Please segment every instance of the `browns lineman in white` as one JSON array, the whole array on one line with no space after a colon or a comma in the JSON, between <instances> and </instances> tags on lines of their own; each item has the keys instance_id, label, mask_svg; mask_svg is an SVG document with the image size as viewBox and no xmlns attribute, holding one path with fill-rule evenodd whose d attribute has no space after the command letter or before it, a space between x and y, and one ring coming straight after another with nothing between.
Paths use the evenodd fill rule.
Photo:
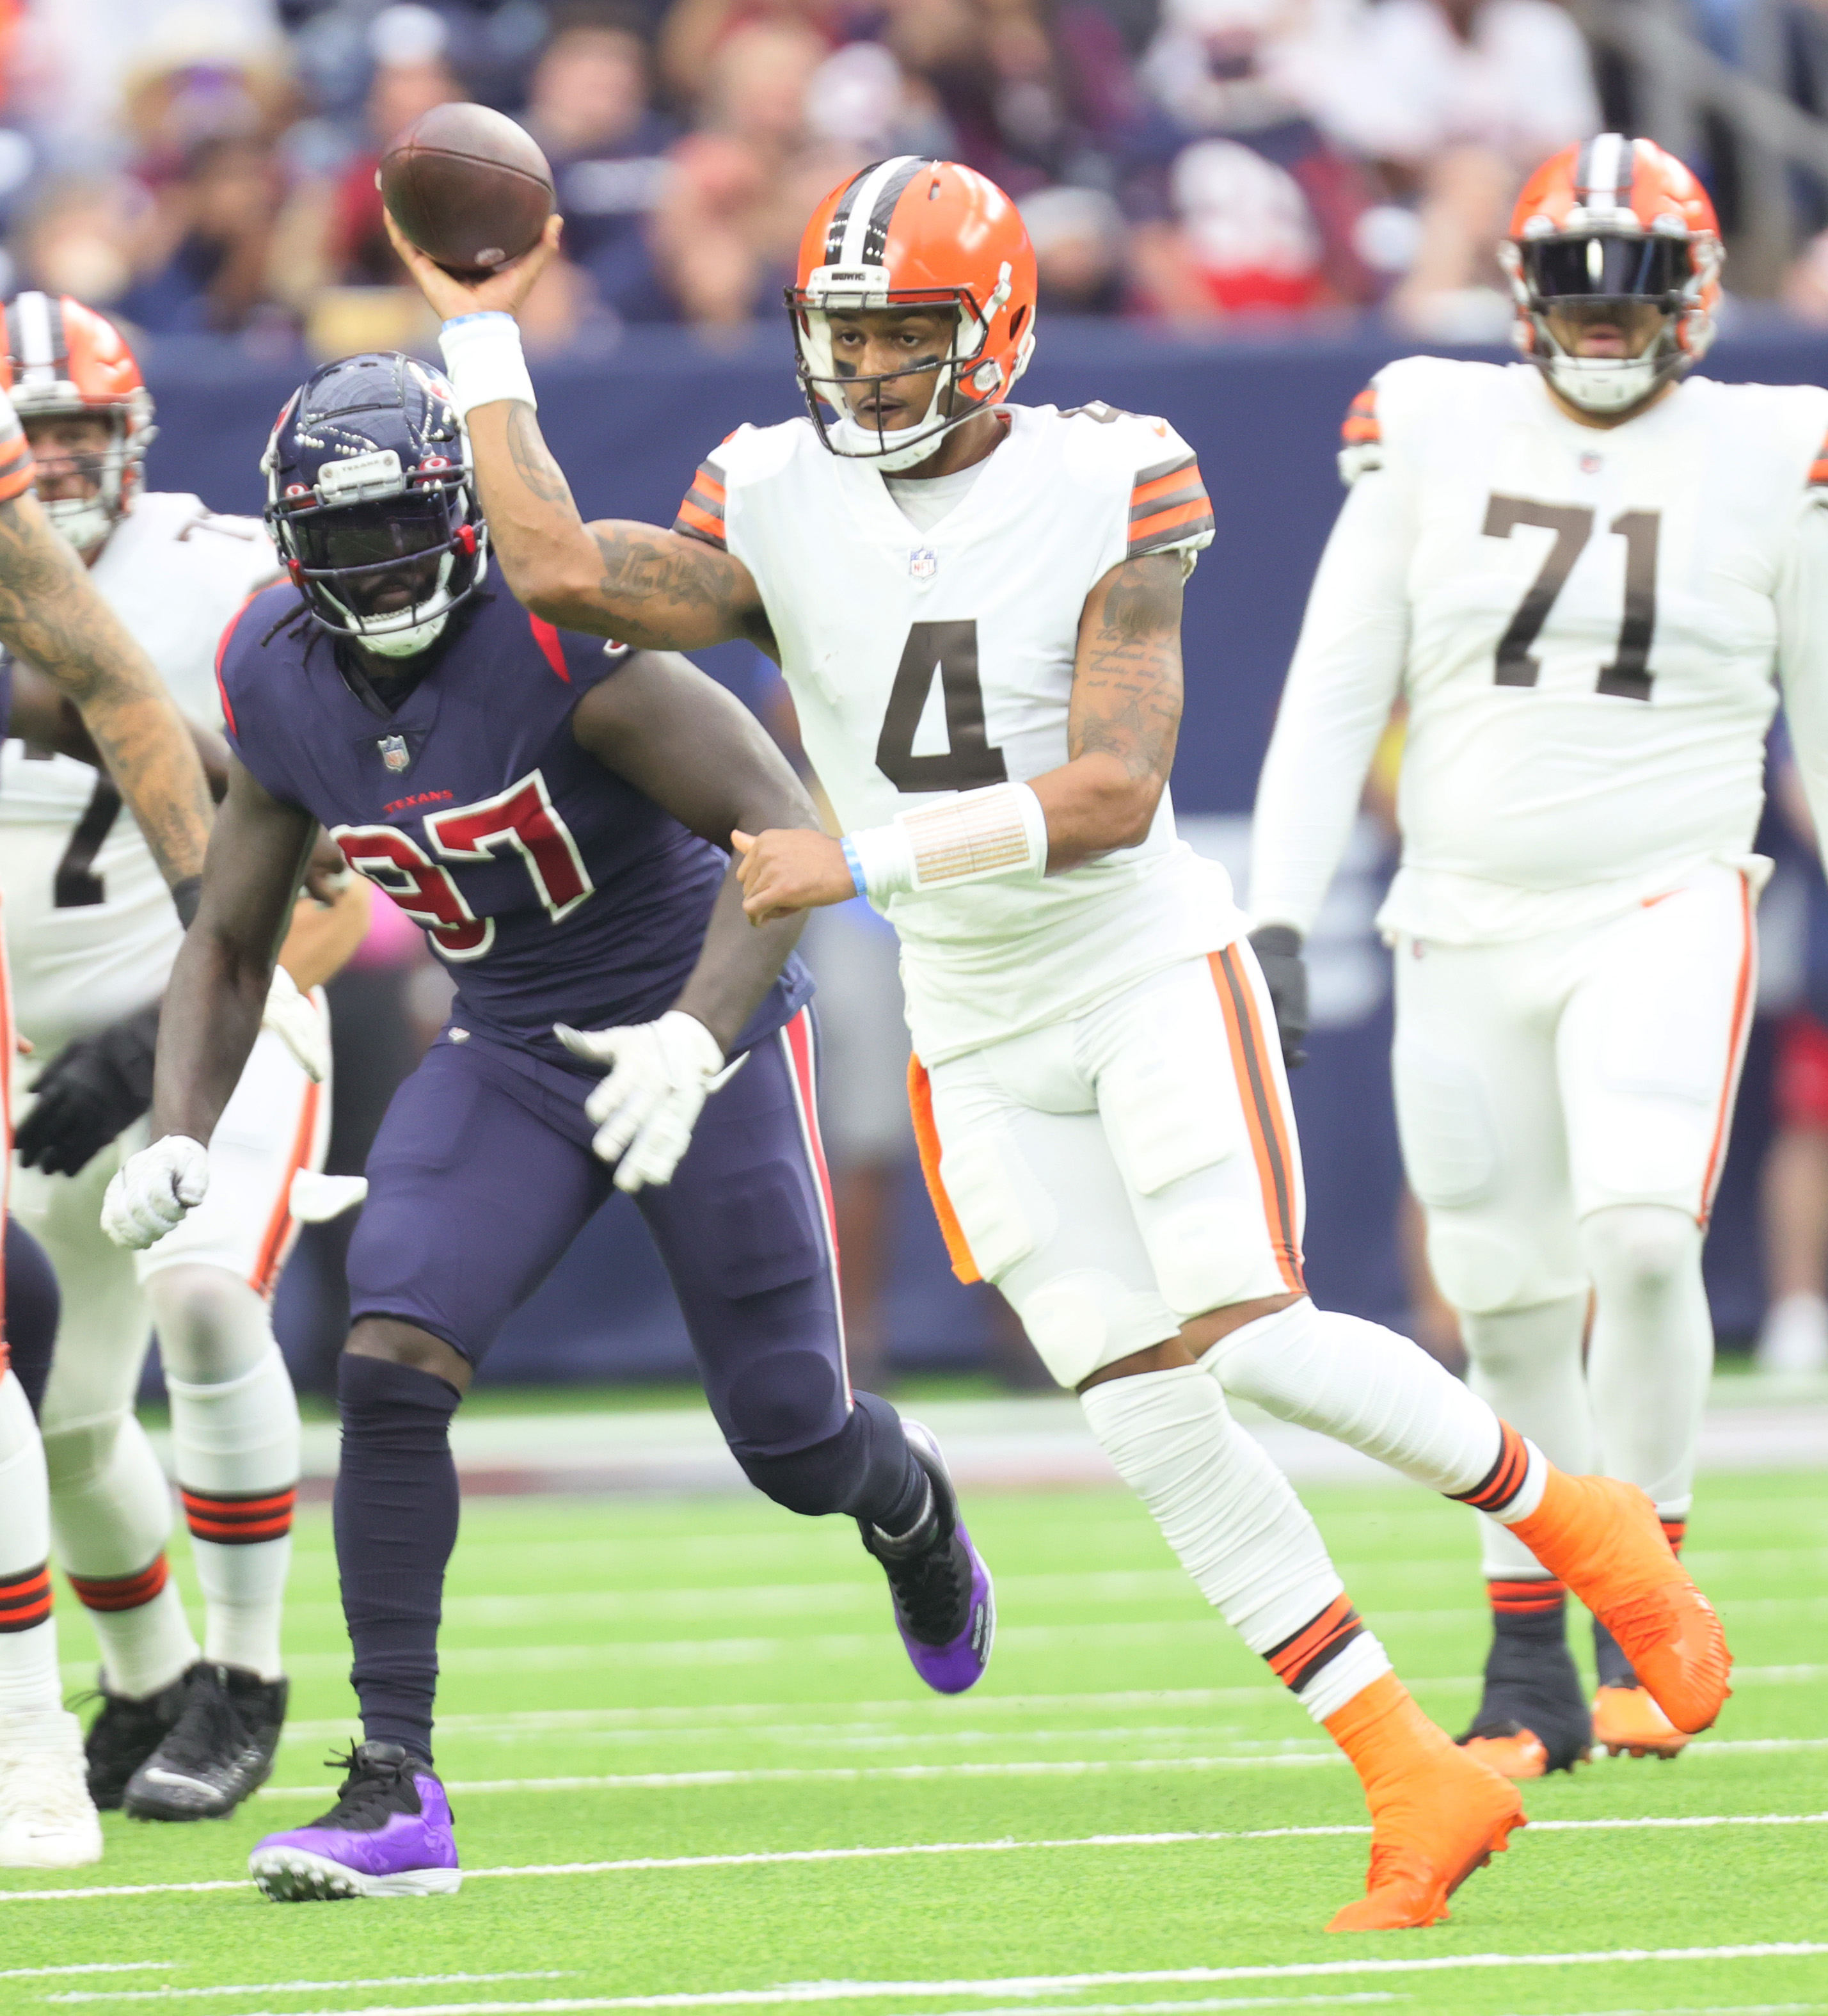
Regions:
<instances>
[{"instance_id":1,"label":"browns lineman in white","mask_svg":"<svg viewBox=\"0 0 1828 2016\"><path fill-rule=\"evenodd\" d=\"M88 1779L96 1804L149 1818L188 1819L228 1812L266 1773L284 1711L279 1629L299 1457L297 1403L270 1327L267 1301L295 1234L293 1180L320 1168L329 1129L328 1031L318 985L352 950L366 919L363 892L352 887L328 908L304 897L285 959L304 993L282 978L264 1031L213 1145L218 1172L209 1196L179 1231L139 1256L121 1251L99 1229L101 1195L123 1156L140 1143L160 994L182 934L151 855L107 774L18 740L0 749L0 885L5 887L16 1024L32 1049L21 1064L13 1208L49 1254L63 1293L63 1322L41 1418L58 1556L102 1640L103 1707L88 1734ZM140 473L153 410L132 354L110 323L73 301L26 293L9 307L5 325L13 394L37 455L40 496L52 522L84 558L93 581L192 719L219 725L213 666L217 639L247 596L280 571L259 522L211 513L194 496L145 492ZM167 1481L133 1412L141 1368L155 1326L171 1400L175 1463L205 1601L204 1646L193 1640L165 1555L173 1514Z\"/></svg>"},{"instance_id":2,"label":"browns lineman in white","mask_svg":"<svg viewBox=\"0 0 1828 2016\"><path fill-rule=\"evenodd\" d=\"M1700 1271L1702 1242L1728 1132L1754 992L1753 908L1769 864L1753 855L1766 734L1782 685L1799 761L1819 821L1828 804L1828 391L1719 384L1688 373L1710 339L1721 247L1709 200L1682 165L1649 142L1609 134L1553 157L1524 187L1506 250L1528 362L1506 367L1415 357L1388 366L1353 405L1340 464L1351 488L1316 578L1257 800L1250 913L1281 944L1287 977L1338 860L1376 744L1399 697L1408 708L1399 797L1402 863L1380 920L1396 955L1395 1089L1403 1150L1439 1287L1459 1312L1474 1388L1560 1463L1632 1481L1650 1496L1678 1547L1688 1513L1713 1341ZM1503 1528L1486 1523L1483 1545L1495 1627L1483 1701L1465 1740L1513 1777L1571 1766L1595 1738L1617 1753L1672 1755L1684 1741L1603 1625L1592 1720L1564 1642L1563 1586Z\"/></svg>"},{"instance_id":3,"label":"browns lineman in white","mask_svg":"<svg viewBox=\"0 0 1828 2016\"><path fill-rule=\"evenodd\" d=\"M512 311L556 239L476 290L406 251L436 308L503 572L529 607L570 627L686 647L747 635L778 657L845 840L810 833L736 834L748 913L758 921L867 892L901 934L929 1178L960 1270L995 1282L1204 1593L1352 1756L1376 1819L1369 1890L1333 1921L1341 1931L1429 1923L1521 1818L1514 1788L1454 1746L1418 1710L1348 1602L1313 1525L1280 1474L1227 1412L1227 1389L1337 1435L1504 1519L1624 1619L1683 1722L1711 1720L1725 1687L1725 1647L1640 1496L1561 1474L1410 1344L1373 1326L1315 1312L1301 1290L1301 1179L1269 1003L1225 879L1177 839L1166 784L1179 721L1181 589L1213 525L1194 455L1166 422L1092 405L1069 412L1006 403L1035 344L1035 257L1015 207L994 184L958 165L909 156L877 164L831 193L809 223L790 302L808 417L734 434L704 461L674 527L582 524L539 434Z\"/></svg>"}]
</instances>

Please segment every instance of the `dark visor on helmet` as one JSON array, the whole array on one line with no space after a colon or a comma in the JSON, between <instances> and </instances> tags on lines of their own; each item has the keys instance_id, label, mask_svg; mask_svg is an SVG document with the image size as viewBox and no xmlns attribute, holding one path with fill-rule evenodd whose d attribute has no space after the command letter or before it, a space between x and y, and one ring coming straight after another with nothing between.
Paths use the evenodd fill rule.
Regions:
<instances>
[{"instance_id":1,"label":"dark visor on helmet","mask_svg":"<svg viewBox=\"0 0 1828 2016\"><path fill-rule=\"evenodd\" d=\"M1679 294L1692 275L1689 247L1685 240L1659 236L1632 236L1597 235L1528 241L1520 247L1524 272L1531 290L1540 299L1633 299L1660 301Z\"/></svg>"},{"instance_id":2,"label":"dark visor on helmet","mask_svg":"<svg viewBox=\"0 0 1828 2016\"><path fill-rule=\"evenodd\" d=\"M430 599L439 589L441 562L462 535L453 525L451 504L441 490L326 509L309 509L287 516L286 531L308 583L319 585L358 617L393 614Z\"/></svg>"}]
</instances>

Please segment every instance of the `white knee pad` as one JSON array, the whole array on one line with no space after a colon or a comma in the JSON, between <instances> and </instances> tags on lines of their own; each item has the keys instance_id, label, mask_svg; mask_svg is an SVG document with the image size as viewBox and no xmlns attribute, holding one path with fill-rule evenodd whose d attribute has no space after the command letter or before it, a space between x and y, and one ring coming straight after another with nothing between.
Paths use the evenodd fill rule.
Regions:
<instances>
[{"instance_id":1,"label":"white knee pad","mask_svg":"<svg viewBox=\"0 0 1828 2016\"><path fill-rule=\"evenodd\" d=\"M1105 1366L1161 1339L1164 1334L1154 1298L1137 1294L1114 1274L1087 1268L1060 1274L1023 1295L1017 1303L1017 1312L1042 1363L1059 1384L1071 1389Z\"/></svg>"},{"instance_id":2,"label":"white knee pad","mask_svg":"<svg viewBox=\"0 0 1828 2016\"><path fill-rule=\"evenodd\" d=\"M1013 1141L1003 1131L984 1129L944 1152L941 1161L941 1179L979 1270L985 1280L995 1283L1054 1236L1058 1214L1046 1193L1030 1172Z\"/></svg>"},{"instance_id":3,"label":"white knee pad","mask_svg":"<svg viewBox=\"0 0 1828 2016\"><path fill-rule=\"evenodd\" d=\"M270 1316L265 1300L246 1281L216 1265L196 1263L164 1269L148 1278L144 1291L152 1308L167 1377L192 1384L216 1384L238 1378L257 1366L273 1348Z\"/></svg>"},{"instance_id":4,"label":"white knee pad","mask_svg":"<svg viewBox=\"0 0 1828 2016\"><path fill-rule=\"evenodd\" d=\"M1490 1189L1499 1170L1497 1132L1483 1085L1472 1066L1459 1057L1400 1029L1393 1053L1393 1069L1403 1157L1412 1187L1426 1205L1461 1208L1477 1202Z\"/></svg>"},{"instance_id":5,"label":"white knee pad","mask_svg":"<svg viewBox=\"0 0 1828 2016\"><path fill-rule=\"evenodd\" d=\"M1478 1314L1527 1306L1546 1298L1539 1269L1524 1240L1487 1219L1434 1209L1428 1216L1427 1247L1430 1269L1444 1298L1459 1312Z\"/></svg>"},{"instance_id":6,"label":"white knee pad","mask_svg":"<svg viewBox=\"0 0 1828 2016\"><path fill-rule=\"evenodd\" d=\"M1702 1242L1701 1229L1691 1216L1671 1207L1657 1204L1620 1204L1594 1211L1581 1222L1581 1240L1600 1293L1660 1297L1692 1278L1699 1266Z\"/></svg>"},{"instance_id":7,"label":"white knee pad","mask_svg":"<svg viewBox=\"0 0 1828 2016\"><path fill-rule=\"evenodd\" d=\"M295 1483L300 1465L300 1425L295 1395L278 1347L270 1343L261 1362L236 1379L205 1384L168 1379L172 1404L175 1452L180 1485L192 1491L243 1492Z\"/></svg>"}]
</instances>

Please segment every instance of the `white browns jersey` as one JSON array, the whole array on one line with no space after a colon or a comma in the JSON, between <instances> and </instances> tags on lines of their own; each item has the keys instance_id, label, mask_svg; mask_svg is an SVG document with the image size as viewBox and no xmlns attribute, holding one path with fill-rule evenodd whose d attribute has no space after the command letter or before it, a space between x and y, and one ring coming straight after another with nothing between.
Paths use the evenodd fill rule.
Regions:
<instances>
[{"instance_id":1,"label":"white browns jersey","mask_svg":"<svg viewBox=\"0 0 1828 2016\"><path fill-rule=\"evenodd\" d=\"M808 420L738 430L703 464L675 529L725 545L750 570L771 623L807 752L845 831L886 824L900 811L995 782L1030 779L1067 762L1068 709L1082 608L1095 584L1128 557L1172 550L1192 556L1212 539L1211 511L1191 449L1164 422L1097 405L1078 409L1009 407L1009 430L954 510L924 531L902 514L876 468L827 452ZM1168 794L1142 844L1032 884L988 884L894 896L883 907L900 937L913 1046L929 1065L1080 1013L1150 974L1229 944L1243 927L1224 874L1178 840Z\"/></svg>"},{"instance_id":2,"label":"white browns jersey","mask_svg":"<svg viewBox=\"0 0 1828 2016\"><path fill-rule=\"evenodd\" d=\"M1514 939L1617 916L1715 862L1765 873L1751 851L1761 805L1764 744L1782 677L1805 779L1819 811L1828 811L1828 391L1685 380L1654 407L1610 430L1580 426L1555 405L1537 369L1416 357L1389 365L1354 405L1340 463L1353 486L1318 571L1259 790L1253 843L1252 917L1308 930L1342 849L1376 743L1399 697L1408 710L1399 791L1402 864L1380 920L1387 931L1461 945Z\"/></svg>"},{"instance_id":3,"label":"white browns jersey","mask_svg":"<svg viewBox=\"0 0 1828 2016\"><path fill-rule=\"evenodd\" d=\"M0 869L19 1030L45 1053L151 1001L162 992L182 934L167 887L137 826L110 782L89 766L63 757L34 755L16 738L0 747ZM214 659L221 632L250 592L279 571L273 549L258 520L211 513L191 495L142 494L112 533L89 578L149 655L182 710L220 726Z\"/></svg>"}]
</instances>

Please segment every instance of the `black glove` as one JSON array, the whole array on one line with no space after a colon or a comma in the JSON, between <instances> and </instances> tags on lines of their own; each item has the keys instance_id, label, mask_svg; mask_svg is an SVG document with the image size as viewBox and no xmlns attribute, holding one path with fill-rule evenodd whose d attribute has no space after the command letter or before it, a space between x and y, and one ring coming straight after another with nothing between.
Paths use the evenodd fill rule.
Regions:
<instances>
[{"instance_id":1,"label":"black glove","mask_svg":"<svg viewBox=\"0 0 1828 2016\"><path fill-rule=\"evenodd\" d=\"M121 1132L147 1111L151 1103L160 1004L156 1003L88 1037L72 1040L48 1066L38 1081L34 1104L16 1133L16 1145L21 1162L51 1174L74 1175Z\"/></svg>"},{"instance_id":2,"label":"black glove","mask_svg":"<svg viewBox=\"0 0 1828 2016\"><path fill-rule=\"evenodd\" d=\"M1301 1046L1308 1029L1308 977L1302 954L1302 936L1290 926L1272 924L1261 927L1250 934L1249 941L1255 952L1272 998L1286 1068L1293 1069L1306 1062L1306 1053Z\"/></svg>"}]
</instances>

